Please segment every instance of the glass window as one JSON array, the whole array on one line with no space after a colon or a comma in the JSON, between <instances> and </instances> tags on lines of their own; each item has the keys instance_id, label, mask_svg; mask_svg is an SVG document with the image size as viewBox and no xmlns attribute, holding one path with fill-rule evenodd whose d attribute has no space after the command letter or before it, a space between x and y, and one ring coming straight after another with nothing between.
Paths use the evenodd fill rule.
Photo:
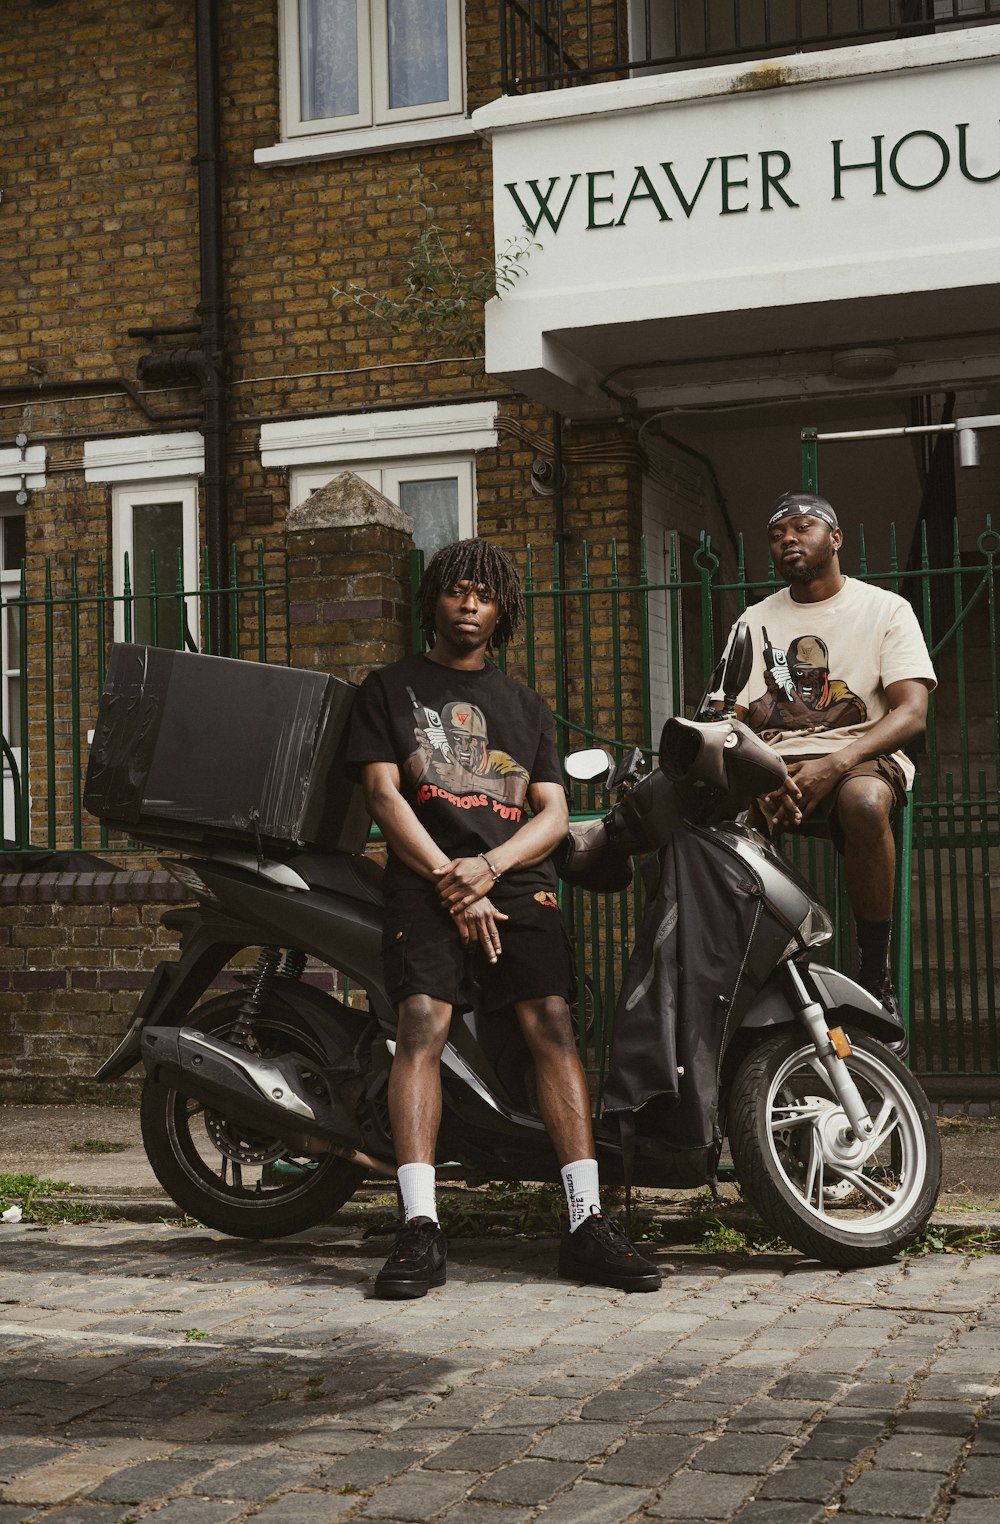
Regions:
<instances>
[{"instance_id":1,"label":"glass window","mask_svg":"<svg viewBox=\"0 0 1000 1524\"><path fill-rule=\"evenodd\" d=\"M464 110L464 65L461 0L283 0L282 92L285 136L386 125L398 121L455 114Z\"/></svg>"},{"instance_id":2,"label":"glass window","mask_svg":"<svg viewBox=\"0 0 1000 1524\"><path fill-rule=\"evenodd\" d=\"M152 486L116 485L113 496L113 543L116 639L181 649L198 646L197 482L174 482Z\"/></svg>"},{"instance_id":3,"label":"glass window","mask_svg":"<svg viewBox=\"0 0 1000 1524\"><path fill-rule=\"evenodd\" d=\"M475 534L475 483L473 458L432 458L423 461L395 462L372 465L364 461L349 461L323 466L302 467L293 472L292 501L299 505L312 492L324 486L335 476L346 470L351 471L401 507L414 520L414 544L428 557L443 545Z\"/></svg>"},{"instance_id":4,"label":"glass window","mask_svg":"<svg viewBox=\"0 0 1000 1524\"><path fill-rule=\"evenodd\" d=\"M428 557L442 547L460 538L458 480L454 477L439 477L427 480L400 479L398 491L400 507L415 521L414 542Z\"/></svg>"},{"instance_id":5,"label":"glass window","mask_svg":"<svg viewBox=\"0 0 1000 1524\"><path fill-rule=\"evenodd\" d=\"M16 506L9 508L0 501L0 648L0 728L19 776L21 767L21 633L25 610L17 601L20 593L20 571L26 548L26 515ZM19 815L24 804L15 783L15 774L6 748L0 748L0 840L9 841L17 840Z\"/></svg>"},{"instance_id":6,"label":"glass window","mask_svg":"<svg viewBox=\"0 0 1000 1524\"><path fill-rule=\"evenodd\" d=\"M446 0L388 0L388 50L389 106L393 109L447 101L449 93L448 48L448 21Z\"/></svg>"}]
</instances>

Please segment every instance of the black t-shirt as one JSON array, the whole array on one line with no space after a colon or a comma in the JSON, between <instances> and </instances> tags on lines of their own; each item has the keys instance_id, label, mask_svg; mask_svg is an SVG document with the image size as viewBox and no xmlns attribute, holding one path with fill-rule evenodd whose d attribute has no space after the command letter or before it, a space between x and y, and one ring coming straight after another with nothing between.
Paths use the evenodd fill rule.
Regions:
<instances>
[{"instance_id":1,"label":"black t-shirt","mask_svg":"<svg viewBox=\"0 0 1000 1524\"><path fill-rule=\"evenodd\" d=\"M475 856L506 841L523 823L528 783L562 782L555 742L555 723L546 702L534 691L492 667L472 671L449 668L419 655L408 656L369 675L356 692L346 755L353 768L371 762L393 762L399 769L402 794L437 845L450 857ZM548 861L503 875L501 882L506 892L556 885L554 870ZM427 882L389 851L389 875L394 888L427 887Z\"/></svg>"}]
</instances>

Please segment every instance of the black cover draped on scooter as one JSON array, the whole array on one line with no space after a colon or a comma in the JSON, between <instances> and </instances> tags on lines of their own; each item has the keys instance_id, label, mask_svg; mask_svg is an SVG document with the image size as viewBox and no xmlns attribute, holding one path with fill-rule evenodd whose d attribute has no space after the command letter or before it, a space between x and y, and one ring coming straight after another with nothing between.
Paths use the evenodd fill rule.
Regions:
<instances>
[{"instance_id":1,"label":"black cover draped on scooter","mask_svg":"<svg viewBox=\"0 0 1000 1524\"><path fill-rule=\"evenodd\" d=\"M706 1178L705 1159L717 1154L722 1136L718 1126L719 1072L727 1019L744 975L745 958L761 911L759 888L742 861L719 851L718 841L706 842L696 828L677 827L669 843L643 864L645 907L642 925L619 996L603 1104L604 1115L620 1118L624 1143L633 1132L640 1153L655 1143L690 1158L692 1182L700 1183Z\"/></svg>"}]
</instances>

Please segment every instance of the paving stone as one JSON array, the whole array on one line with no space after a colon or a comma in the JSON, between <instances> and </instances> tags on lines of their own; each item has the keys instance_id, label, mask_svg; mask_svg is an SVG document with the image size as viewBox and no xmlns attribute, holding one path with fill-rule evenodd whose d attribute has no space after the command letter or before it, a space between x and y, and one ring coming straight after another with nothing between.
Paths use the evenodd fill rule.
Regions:
<instances>
[{"instance_id":1,"label":"paving stone","mask_svg":"<svg viewBox=\"0 0 1000 1524\"><path fill-rule=\"evenodd\" d=\"M314 1455L304 1454L299 1457L273 1456L252 1460L217 1470L203 1480L193 1489L197 1494L208 1497L233 1498L259 1502L289 1487L308 1484L309 1480L319 1470L320 1460Z\"/></svg>"},{"instance_id":2,"label":"paving stone","mask_svg":"<svg viewBox=\"0 0 1000 1524\"><path fill-rule=\"evenodd\" d=\"M757 1496L761 1499L792 1500L819 1503L829 1501L840 1488L849 1468L846 1462L811 1460L803 1461L794 1456L783 1468L767 1478Z\"/></svg>"},{"instance_id":3,"label":"paving stone","mask_svg":"<svg viewBox=\"0 0 1000 1524\"><path fill-rule=\"evenodd\" d=\"M494 1470L499 1466L522 1455L529 1448L530 1440L526 1434L501 1433L478 1430L456 1440L423 1461L423 1469L481 1473Z\"/></svg>"},{"instance_id":4,"label":"paving stone","mask_svg":"<svg viewBox=\"0 0 1000 1524\"><path fill-rule=\"evenodd\" d=\"M800 1501L782 1501L769 1498L761 1500L759 1494L757 1499L753 1499L735 1516L735 1524L824 1524L829 1517L825 1507L814 1508Z\"/></svg>"},{"instance_id":5,"label":"paving stone","mask_svg":"<svg viewBox=\"0 0 1000 1524\"><path fill-rule=\"evenodd\" d=\"M353 1486L363 1490L374 1488L401 1474L421 1459L420 1452L412 1449L400 1449L385 1445L356 1450L349 1455L330 1464L322 1464L321 1475L324 1488L335 1492L343 1486Z\"/></svg>"},{"instance_id":6,"label":"paving stone","mask_svg":"<svg viewBox=\"0 0 1000 1524\"><path fill-rule=\"evenodd\" d=\"M42 1515L45 1524L120 1524L122 1516L121 1508L116 1505L103 1505L80 1502ZM25 1512L23 1507L18 1510L19 1516L16 1524L23 1524ZM4 1524L8 1523L0 1510L0 1521ZM15 1524L15 1520L11 1519L8 1524Z\"/></svg>"},{"instance_id":7,"label":"paving stone","mask_svg":"<svg viewBox=\"0 0 1000 1524\"><path fill-rule=\"evenodd\" d=\"M682 1436L673 1438L663 1435L638 1435L626 1439L622 1447L589 1473L593 1480L606 1484L655 1487L661 1485L687 1462L700 1441Z\"/></svg>"},{"instance_id":8,"label":"paving stone","mask_svg":"<svg viewBox=\"0 0 1000 1524\"><path fill-rule=\"evenodd\" d=\"M957 1479L956 1488L959 1495L981 1497L1000 1498L1000 1455L970 1455ZM1000 1516L1000 1505L996 1512Z\"/></svg>"},{"instance_id":9,"label":"paving stone","mask_svg":"<svg viewBox=\"0 0 1000 1524\"><path fill-rule=\"evenodd\" d=\"M997 1508L994 1501L981 1498L964 1498L960 1497L955 1499L947 1516L947 1524L997 1524Z\"/></svg>"},{"instance_id":10,"label":"paving stone","mask_svg":"<svg viewBox=\"0 0 1000 1524\"><path fill-rule=\"evenodd\" d=\"M885 1422L880 1418L865 1419L861 1414L835 1415L829 1413L815 1427L806 1442L797 1452L797 1459L851 1459L859 1456L877 1442L885 1431Z\"/></svg>"},{"instance_id":11,"label":"paving stone","mask_svg":"<svg viewBox=\"0 0 1000 1524\"><path fill-rule=\"evenodd\" d=\"M575 1420L568 1420L556 1425L538 1438L529 1451L531 1456L555 1460L588 1462L598 1459L614 1444L619 1442L627 1431L623 1425Z\"/></svg>"},{"instance_id":12,"label":"paving stone","mask_svg":"<svg viewBox=\"0 0 1000 1524\"><path fill-rule=\"evenodd\" d=\"M958 1458L964 1442L959 1436L939 1436L928 1433L916 1434L911 1432L897 1435L880 1446L875 1457L875 1467L911 1471L948 1472ZM997 1457L999 1475L1000 1471L1000 1457Z\"/></svg>"},{"instance_id":13,"label":"paving stone","mask_svg":"<svg viewBox=\"0 0 1000 1524\"><path fill-rule=\"evenodd\" d=\"M36 1445L22 1444L20 1445L7 1445L0 1449L0 1483L6 1482L36 1466L50 1460L62 1452L58 1446L40 1444Z\"/></svg>"},{"instance_id":14,"label":"paving stone","mask_svg":"<svg viewBox=\"0 0 1000 1524\"><path fill-rule=\"evenodd\" d=\"M468 1476L439 1472L416 1471L389 1483L378 1491L363 1507L360 1516L419 1524L456 1502L464 1495L468 1487Z\"/></svg>"},{"instance_id":15,"label":"paving stone","mask_svg":"<svg viewBox=\"0 0 1000 1524\"><path fill-rule=\"evenodd\" d=\"M542 1517L546 1524L621 1524L641 1510L651 1495L647 1495L633 1487L601 1485L588 1480L580 1480L566 1492L545 1507Z\"/></svg>"},{"instance_id":16,"label":"paving stone","mask_svg":"<svg viewBox=\"0 0 1000 1524\"><path fill-rule=\"evenodd\" d=\"M861 1474L846 1490L841 1507L841 1517L853 1514L872 1515L888 1518L922 1519L930 1515L938 1500L945 1477L925 1473L913 1474L871 1470Z\"/></svg>"},{"instance_id":17,"label":"paving stone","mask_svg":"<svg viewBox=\"0 0 1000 1524\"><path fill-rule=\"evenodd\" d=\"M202 1498L183 1496L172 1501L154 1513L158 1524L226 1524L245 1512L244 1504L212 1501Z\"/></svg>"},{"instance_id":18,"label":"paving stone","mask_svg":"<svg viewBox=\"0 0 1000 1524\"><path fill-rule=\"evenodd\" d=\"M766 1472L788 1445L786 1436L754 1435L726 1433L717 1439L712 1439L700 1450L691 1463L694 1470L760 1475Z\"/></svg>"},{"instance_id":19,"label":"paving stone","mask_svg":"<svg viewBox=\"0 0 1000 1524\"><path fill-rule=\"evenodd\" d=\"M110 1476L88 1494L96 1500L123 1503L137 1503L161 1499L169 1492L188 1483L206 1470L203 1463L190 1463L182 1459L151 1461L128 1467Z\"/></svg>"},{"instance_id":20,"label":"paving stone","mask_svg":"<svg viewBox=\"0 0 1000 1524\"><path fill-rule=\"evenodd\" d=\"M589 1421L623 1421L647 1416L663 1406L663 1393L615 1390L593 1397L583 1405L581 1416Z\"/></svg>"},{"instance_id":21,"label":"paving stone","mask_svg":"<svg viewBox=\"0 0 1000 1524\"><path fill-rule=\"evenodd\" d=\"M89 1491L107 1478L111 1465L95 1460L90 1461L75 1456L31 1469L22 1476L17 1476L2 1488L2 1500L6 1503L16 1503L28 1506L64 1503L79 1493Z\"/></svg>"},{"instance_id":22,"label":"paving stone","mask_svg":"<svg viewBox=\"0 0 1000 1524\"><path fill-rule=\"evenodd\" d=\"M677 1521L698 1520L728 1520L749 1497L757 1485L757 1480L742 1476L715 1474L709 1480L704 1472L686 1472L674 1478L645 1509L653 1517Z\"/></svg>"},{"instance_id":23,"label":"paving stone","mask_svg":"<svg viewBox=\"0 0 1000 1524\"><path fill-rule=\"evenodd\" d=\"M339 1496L328 1492L295 1491L286 1494L253 1514L253 1519L264 1521L268 1524L326 1524L343 1516L356 1507L358 1500L354 1495ZM187 1520L179 1520L177 1524L187 1524ZM199 1524L199 1520L192 1520L190 1524ZM160 1519L162 1515L151 1516Z\"/></svg>"},{"instance_id":24,"label":"paving stone","mask_svg":"<svg viewBox=\"0 0 1000 1524\"><path fill-rule=\"evenodd\" d=\"M485 1498L500 1502L537 1506L547 1503L561 1489L577 1479L581 1470L579 1465L539 1459L516 1460L502 1467L471 1490L470 1498Z\"/></svg>"},{"instance_id":25,"label":"paving stone","mask_svg":"<svg viewBox=\"0 0 1000 1524\"><path fill-rule=\"evenodd\" d=\"M446 1524L530 1524L536 1515L533 1509L506 1507L501 1505L483 1502L473 1503L463 1500L445 1512L442 1517Z\"/></svg>"}]
</instances>

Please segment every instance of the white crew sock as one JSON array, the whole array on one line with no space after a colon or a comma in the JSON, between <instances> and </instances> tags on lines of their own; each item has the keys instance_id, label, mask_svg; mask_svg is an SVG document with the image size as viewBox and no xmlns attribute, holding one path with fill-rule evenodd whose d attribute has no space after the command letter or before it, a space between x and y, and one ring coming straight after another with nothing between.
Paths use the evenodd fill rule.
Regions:
<instances>
[{"instance_id":1,"label":"white crew sock","mask_svg":"<svg viewBox=\"0 0 1000 1524\"><path fill-rule=\"evenodd\" d=\"M583 1159L571 1163L562 1168L561 1174L568 1204L570 1232L575 1231L594 1211L601 1212L598 1166L596 1159Z\"/></svg>"},{"instance_id":2,"label":"white crew sock","mask_svg":"<svg viewBox=\"0 0 1000 1524\"><path fill-rule=\"evenodd\" d=\"M434 1165L422 1163L410 1163L397 1167L397 1178L403 1204L403 1218L406 1223L416 1216L428 1217L435 1222L439 1221L436 1204L436 1174Z\"/></svg>"}]
</instances>

